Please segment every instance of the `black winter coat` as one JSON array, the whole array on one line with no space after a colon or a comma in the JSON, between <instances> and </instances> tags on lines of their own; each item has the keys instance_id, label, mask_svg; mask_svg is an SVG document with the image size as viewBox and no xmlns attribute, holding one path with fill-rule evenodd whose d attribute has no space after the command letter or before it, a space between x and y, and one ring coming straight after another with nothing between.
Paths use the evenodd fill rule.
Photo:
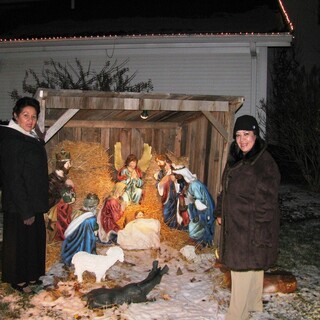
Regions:
<instances>
[{"instance_id":1,"label":"black winter coat","mask_svg":"<svg viewBox=\"0 0 320 320\"><path fill-rule=\"evenodd\" d=\"M0 126L0 172L2 187L2 204L4 212L18 212L22 220L28 219L36 214L42 214L48 211L48 168L46 151L43 142L28 136L16 130L4 126Z\"/></svg>"},{"instance_id":2,"label":"black winter coat","mask_svg":"<svg viewBox=\"0 0 320 320\"><path fill-rule=\"evenodd\" d=\"M46 232L44 218L44 214L48 209L48 171L46 151L43 143L35 138L24 134L12 128L0 126L0 175L2 182L2 202L4 214L3 221L2 275L2 282L14 283L18 283L38 280L40 276L45 275L46 239ZM34 222L30 225L25 225L24 220L34 216L35 218Z\"/></svg>"},{"instance_id":3,"label":"black winter coat","mask_svg":"<svg viewBox=\"0 0 320 320\"><path fill-rule=\"evenodd\" d=\"M251 151L243 157L242 153L234 141L230 148L229 158L222 179L222 191L218 198L218 202L216 214L222 218L221 233L219 248L220 259L222 263L232 270L237 271L260 270L267 269L275 263L278 253L279 224L280 218L278 203L278 192L280 181L280 174L277 165L272 157L266 149L266 145L263 140L257 137L256 143Z\"/></svg>"}]
</instances>

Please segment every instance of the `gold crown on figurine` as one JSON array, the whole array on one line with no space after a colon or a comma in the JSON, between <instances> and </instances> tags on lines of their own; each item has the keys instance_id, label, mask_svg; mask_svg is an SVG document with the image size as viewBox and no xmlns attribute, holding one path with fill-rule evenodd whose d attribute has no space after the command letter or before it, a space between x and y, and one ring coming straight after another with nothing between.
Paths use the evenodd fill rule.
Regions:
<instances>
[{"instance_id":1,"label":"gold crown on figurine","mask_svg":"<svg viewBox=\"0 0 320 320\"><path fill-rule=\"evenodd\" d=\"M59 153L56 153L56 161L67 161L71 160L71 157L70 152L66 152L63 148Z\"/></svg>"}]
</instances>

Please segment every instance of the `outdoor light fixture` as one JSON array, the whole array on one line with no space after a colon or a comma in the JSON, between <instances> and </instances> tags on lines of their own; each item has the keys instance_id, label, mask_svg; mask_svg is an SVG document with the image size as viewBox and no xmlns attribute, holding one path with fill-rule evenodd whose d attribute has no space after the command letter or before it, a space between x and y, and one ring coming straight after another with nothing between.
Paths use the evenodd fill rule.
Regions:
<instances>
[{"instance_id":1,"label":"outdoor light fixture","mask_svg":"<svg viewBox=\"0 0 320 320\"><path fill-rule=\"evenodd\" d=\"M141 118L143 119L147 119L149 117L148 110L143 110L141 114L140 115Z\"/></svg>"}]
</instances>

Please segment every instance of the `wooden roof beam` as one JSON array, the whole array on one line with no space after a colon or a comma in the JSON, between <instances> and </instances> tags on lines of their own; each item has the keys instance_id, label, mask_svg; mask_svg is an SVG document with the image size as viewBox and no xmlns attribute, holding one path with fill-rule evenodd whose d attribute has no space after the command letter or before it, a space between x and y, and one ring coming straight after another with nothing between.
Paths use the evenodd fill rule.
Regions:
<instances>
[{"instance_id":1,"label":"wooden roof beam","mask_svg":"<svg viewBox=\"0 0 320 320\"><path fill-rule=\"evenodd\" d=\"M48 142L64 125L80 110L78 109L68 109L59 119L55 121L55 122L47 131L45 135L45 142Z\"/></svg>"},{"instance_id":2,"label":"wooden roof beam","mask_svg":"<svg viewBox=\"0 0 320 320\"><path fill-rule=\"evenodd\" d=\"M203 113L206 117L217 130L222 136L226 141L228 141L229 137L228 133L224 126L213 116L210 112L202 111Z\"/></svg>"}]
</instances>

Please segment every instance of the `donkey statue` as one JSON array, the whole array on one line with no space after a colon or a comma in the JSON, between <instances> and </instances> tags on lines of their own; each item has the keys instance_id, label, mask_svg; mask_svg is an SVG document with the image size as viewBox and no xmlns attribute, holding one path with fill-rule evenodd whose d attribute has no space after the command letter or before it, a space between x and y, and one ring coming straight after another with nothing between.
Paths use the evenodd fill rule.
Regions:
<instances>
[{"instance_id":1,"label":"donkey statue","mask_svg":"<svg viewBox=\"0 0 320 320\"><path fill-rule=\"evenodd\" d=\"M147 298L148 293L158 284L161 282L162 276L168 272L169 268L166 264L163 268L158 267L158 261L154 260L153 263L153 267L149 274L143 281L136 283L131 283L123 287L109 289L107 288L101 288L93 289L83 296L83 300L87 300L87 306L91 309L100 308L111 307L115 305L120 305L124 303L138 303L150 301Z\"/></svg>"}]
</instances>

